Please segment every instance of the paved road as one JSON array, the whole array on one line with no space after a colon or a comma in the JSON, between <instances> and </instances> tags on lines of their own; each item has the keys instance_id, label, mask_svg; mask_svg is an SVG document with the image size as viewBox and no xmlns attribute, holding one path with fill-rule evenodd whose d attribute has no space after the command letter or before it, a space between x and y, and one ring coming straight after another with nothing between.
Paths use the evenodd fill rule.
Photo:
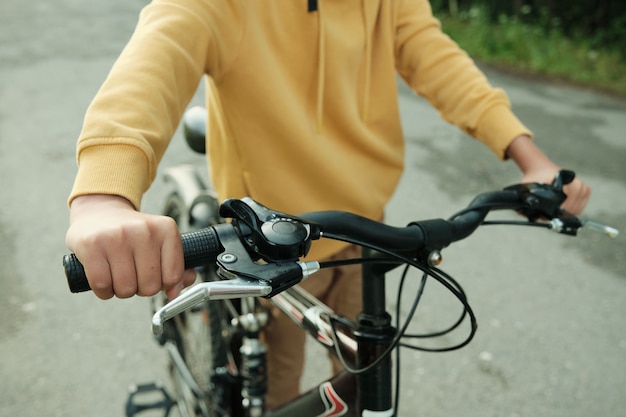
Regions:
<instances>
[{"instance_id":1,"label":"paved road","mask_svg":"<svg viewBox=\"0 0 626 417\"><path fill-rule=\"evenodd\" d=\"M164 378L164 356L149 337L148 302L144 299L99 301L90 294L69 295L60 266L68 215L65 204L75 170L74 145L85 109L130 33L143 0L80 1L3 0L0 6L0 276L0 416L121 416L127 385ZM446 354L404 353L403 358L403 415L446 416L623 416L626 372L626 236L614 241L588 232L573 240L538 230L485 228L472 238L445 252L445 269L461 281L479 318L479 333L469 348ZM573 167L594 187L594 197L587 213L626 231L626 103L577 89L523 80L489 72L491 80L508 91L518 114L533 128L541 146L564 166ZM446 216L466 204L474 194L515 182L518 176L513 165L496 161L487 151L440 120L425 102L402 89L401 99L407 138L407 172L389 208L389 221L400 225L417 218ZM448 323L459 310L435 285L430 285L416 325L420 329L435 329ZM201 160L187 152L178 137L164 160L164 165ZM163 189L155 186L145 198L144 210L158 212Z\"/></svg>"}]
</instances>

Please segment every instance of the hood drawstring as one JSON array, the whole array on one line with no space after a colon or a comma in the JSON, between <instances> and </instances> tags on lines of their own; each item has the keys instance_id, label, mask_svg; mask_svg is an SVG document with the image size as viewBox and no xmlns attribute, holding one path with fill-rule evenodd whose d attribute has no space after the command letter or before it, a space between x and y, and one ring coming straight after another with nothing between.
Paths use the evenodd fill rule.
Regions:
<instances>
[{"instance_id":1,"label":"hood drawstring","mask_svg":"<svg viewBox=\"0 0 626 417\"><path fill-rule=\"evenodd\" d=\"M324 87L325 81L325 40L324 23L321 16L321 10L317 0L308 0L308 8L309 12L317 11L318 27L318 76L317 83L316 106L316 128L318 133L322 131L323 117Z\"/></svg>"},{"instance_id":2,"label":"hood drawstring","mask_svg":"<svg viewBox=\"0 0 626 417\"><path fill-rule=\"evenodd\" d=\"M363 90L363 97L362 120L367 122L368 116L370 93L370 89L372 65L372 50L370 30L370 18L368 11L367 4L368 0L362 0L362 6L364 26L364 31L365 43L364 47L365 59L365 72Z\"/></svg>"},{"instance_id":3,"label":"hood drawstring","mask_svg":"<svg viewBox=\"0 0 626 417\"><path fill-rule=\"evenodd\" d=\"M308 0L308 12L317 12L318 20L318 69L316 115L316 126L318 133L322 131L323 119L324 87L325 83L325 38L324 23L322 18L320 5L317 0ZM368 117L370 94L370 89L372 65L371 61L372 57L372 48L369 28L370 22L370 18L367 7L367 0L362 0L362 11L364 31L365 36L364 43L365 65L364 71L363 98L363 106L361 112L362 121L366 121Z\"/></svg>"}]
</instances>

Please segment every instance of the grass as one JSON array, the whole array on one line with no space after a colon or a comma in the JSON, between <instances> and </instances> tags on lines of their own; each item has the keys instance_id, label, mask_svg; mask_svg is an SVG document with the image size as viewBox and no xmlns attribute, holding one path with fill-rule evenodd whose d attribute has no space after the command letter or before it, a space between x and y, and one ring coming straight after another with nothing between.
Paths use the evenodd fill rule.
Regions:
<instances>
[{"instance_id":1,"label":"grass","mask_svg":"<svg viewBox=\"0 0 626 417\"><path fill-rule=\"evenodd\" d=\"M445 32L451 37L476 60L495 67L528 75L534 75L549 78L596 89L626 98L626 58L615 50L601 50L592 48L590 41L581 37L575 38L564 37L557 29L547 33L541 28L522 23L518 19L502 17L497 24L489 23L478 8L458 15L454 17L442 13L437 16L441 21Z\"/></svg>"}]
</instances>

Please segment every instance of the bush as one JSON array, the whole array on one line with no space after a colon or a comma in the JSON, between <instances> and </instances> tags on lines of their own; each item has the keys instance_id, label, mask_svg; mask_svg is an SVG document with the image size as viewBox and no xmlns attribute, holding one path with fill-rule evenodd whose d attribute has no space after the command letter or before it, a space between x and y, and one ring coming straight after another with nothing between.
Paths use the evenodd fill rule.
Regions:
<instances>
[{"instance_id":1,"label":"bush","mask_svg":"<svg viewBox=\"0 0 626 417\"><path fill-rule=\"evenodd\" d=\"M436 14L442 21L444 31L459 43L462 48L475 58L485 63L524 73L541 75L590 86L622 95L626 95L626 58L616 49L598 48L592 39L579 36L565 36L559 26L555 25L548 29L528 22L533 20L520 16L511 16L500 14L496 22L492 22L493 16L484 8L477 5L469 9L460 9L455 17L451 17L448 11Z\"/></svg>"},{"instance_id":2,"label":"bush","mask_svg":"<svg viewBox=\"0 0 626 417\"><path fill-rule=\"evenodd\" d=\"M574 40L585 39L593 49L611 49L626 59L626 1L622 0L431 0L432 7L435 12L452 14L465 13L477 7L484 11L484 15L491 24L502 22L502 17L514 18L522 22L542 29L547 34L557 31Z\"/></svg>"}]
</instances>

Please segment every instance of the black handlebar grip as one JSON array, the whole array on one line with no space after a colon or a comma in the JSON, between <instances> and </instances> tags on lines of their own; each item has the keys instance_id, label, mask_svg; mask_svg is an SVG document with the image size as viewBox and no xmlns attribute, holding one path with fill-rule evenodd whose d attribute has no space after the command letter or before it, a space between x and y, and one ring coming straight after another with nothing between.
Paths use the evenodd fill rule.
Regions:
<instances>
[{"instance_id":1,"label":"black handlebar grip","mask_svg":"<svg viewBox=\"0 0 626 417\"><path fill-rule=\"evenodd\" d=\"M181 236L184 257L185 267L187 269L199 267L215 261L222 250L216 231L211 227L207 227L196 231L184 233ZM63 264L70 291L73 293L85 292L91 290L83 266L73 253L63 256Z\"/></svg>"},{"instance_id":2,"label":"black handlebar grip","mask_svg":"<svg viewBox=\"0 0 626 417\"><path fill-rule=\"evenodd\" d=\"M218 238L217 233L213 227L207 227L195 231L183 233L181 236L184 256L185 268L188 269L203 266L216 261L218 255L223 251Z\"/></svg>"},{"instance_id":3,"label":"black handlebar grip","mask_svg":"<svg viewBox=\"0 0 626 417\"><path fill-rule=\"evenodd\" d=\"M85 292L91 290L83 266L73 253L63 256L63 264L70 291L73 293Z\"/></svg>"}]
</instances>

